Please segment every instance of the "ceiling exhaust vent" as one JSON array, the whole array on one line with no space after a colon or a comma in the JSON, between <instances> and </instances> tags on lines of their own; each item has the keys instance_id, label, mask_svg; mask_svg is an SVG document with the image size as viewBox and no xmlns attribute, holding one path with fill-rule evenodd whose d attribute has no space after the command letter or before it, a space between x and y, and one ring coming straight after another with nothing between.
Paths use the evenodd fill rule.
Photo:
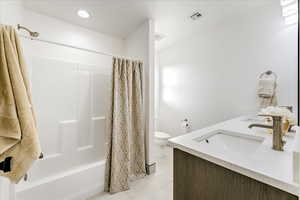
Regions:
<instances>
[{"instance_id":1,"label":"ceiling exhaust vent","mask_svg":"<svg viewBox=\"0 0 300 200\"><path fill-rule=\"evenodd\" d=\"M202 17L202 14L200 12L196 12L189 17L193 20L197 20Z\"/></svg>"}]
</instances>

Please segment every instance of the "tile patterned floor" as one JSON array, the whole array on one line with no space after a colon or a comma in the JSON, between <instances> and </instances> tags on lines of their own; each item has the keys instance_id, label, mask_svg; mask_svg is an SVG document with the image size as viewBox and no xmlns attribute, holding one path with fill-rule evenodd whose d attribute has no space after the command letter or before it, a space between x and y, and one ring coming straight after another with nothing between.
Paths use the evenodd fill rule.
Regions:
<instances>
[{"instance_id":1,"label":"tile patterned floor","mask_svg":"<svg viewBox=\"0 0 300 200\"><path fill-rule=\"evenodd\" d=\"M157 164L157 169L155 174L148 176L144 178L131 183L130 190L112 195L108 194L101 194L88 200L173 200L172 193L173 177L172 172L173 174L172 163L172 151L170 148L166 148L160 153L155 153L160 156L156 156Z\"/></svg>"}]
</instances>

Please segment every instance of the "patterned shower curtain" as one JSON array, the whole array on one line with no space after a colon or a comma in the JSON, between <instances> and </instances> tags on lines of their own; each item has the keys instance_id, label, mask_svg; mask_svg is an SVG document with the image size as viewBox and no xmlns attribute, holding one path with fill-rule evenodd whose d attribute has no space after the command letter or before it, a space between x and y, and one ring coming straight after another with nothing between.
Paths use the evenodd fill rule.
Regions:
<instances>
[{"instance_id":1,"label":"patterned shower curtain","mask_svg":"<svg viewBox=\"0 0 300 200\"><path fill-rule=\"evenodd\" d=\"M142 62L118 58L113 58L112 90L111 93L111 106L108 118L109 147L107 155L105 189L108 192L113 193L128 190L130 180L136 179L138 177L145 176L146 172L145 163L145 133L143 103L143 87L142 83L143 72L142 68L143 66Z\"/></svg>"}]
</instances>

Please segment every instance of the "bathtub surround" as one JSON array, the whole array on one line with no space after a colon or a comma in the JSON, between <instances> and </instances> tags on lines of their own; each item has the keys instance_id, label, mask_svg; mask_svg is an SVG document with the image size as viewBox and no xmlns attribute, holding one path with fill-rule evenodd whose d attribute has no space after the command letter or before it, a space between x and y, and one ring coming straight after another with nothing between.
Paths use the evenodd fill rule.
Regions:
<instances>
[{"instance_id":1,"label":"bathtub surround","mask_svg":"<svg viewBox=\"0 0 300 200\"><path fill-rule=\"evenodd\" d=\"M36 118L33 110L31 92L27 71L19 39L14 27L10 26L0 25L0 53L1 57L0 68L0 80L1 90L0 94L1 102L0 106L1 110L0 117L0 147L0 161L2 161L9 157L12 157L12 162L11 171L6 173L0 171L0 175L9 178L12 182L17 183L27 172L32 165L34 161L38 159L41 153L36 124Z\"/></svg>"},{"instance_id":2,"label":"bathtub surround","mask_svg":"<svg viewBox=\"0 0 300 200\"><path fill-rule=\"evenodd\" d=\"M145 133L143 96L143 66L142 62L118 58L113 58L113 67L110 112L108 116L108 130L109 140L108 155L106 165L106 170L105 191L112 193L124 191L129 189L129 180L145 176L146 172L145 159Z\"/></svg>"}]
</instances>

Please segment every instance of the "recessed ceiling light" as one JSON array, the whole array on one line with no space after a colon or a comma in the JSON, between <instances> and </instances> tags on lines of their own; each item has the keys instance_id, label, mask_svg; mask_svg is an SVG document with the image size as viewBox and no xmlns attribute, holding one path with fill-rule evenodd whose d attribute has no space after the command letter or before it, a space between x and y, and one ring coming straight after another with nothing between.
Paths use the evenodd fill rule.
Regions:
<instances>
[{"instance_id":1,"label":"recessed ceiling light","mask_svg":"<svg viewBox=\"0 0 300 200\"><path fill-rule=\"evenodd\" d=\"M78 16L82 18L85 18L86 19L90 17L90 14L85 10L81 9L77 11Z\"/></svg>"}]
</instances>

